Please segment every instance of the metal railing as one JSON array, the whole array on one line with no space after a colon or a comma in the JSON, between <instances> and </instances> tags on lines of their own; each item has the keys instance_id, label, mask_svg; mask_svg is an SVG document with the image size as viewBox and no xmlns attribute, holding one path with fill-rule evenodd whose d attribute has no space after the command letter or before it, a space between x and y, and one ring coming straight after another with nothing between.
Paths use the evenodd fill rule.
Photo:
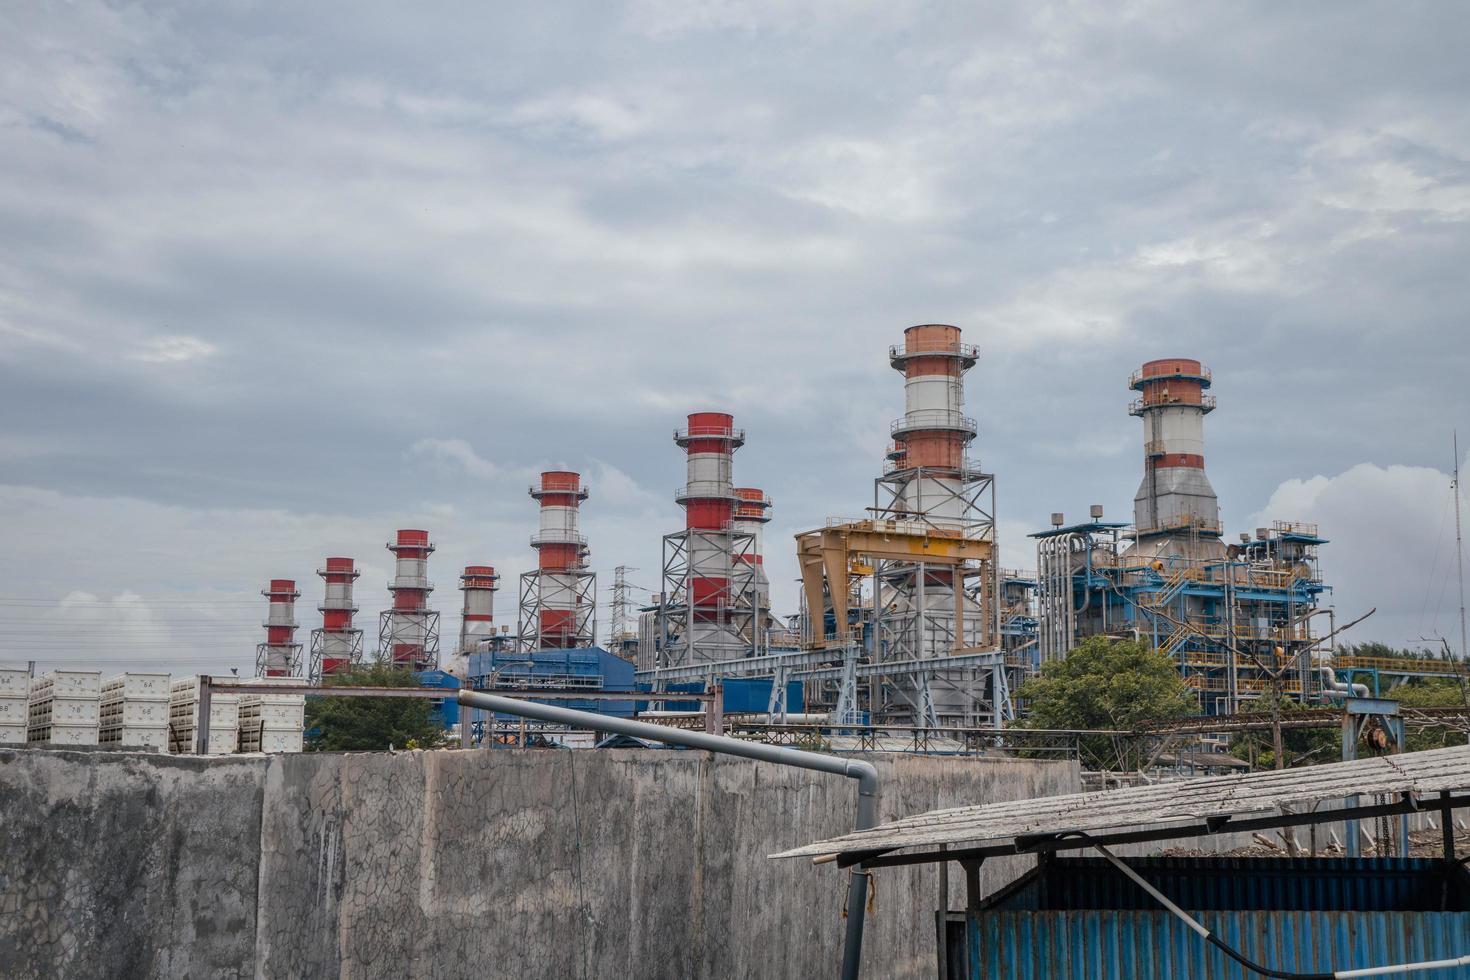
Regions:
<instances>
[{"instance_id":1,"label":"metal railing","mask_svg":"<svg viewBox=\"0 0 1470 980\"><path fill-rule=\"evenodd\" d=\"M1129 386L1133 387L1145 380L1150 381L1174 379L1186 379L1193 380L1197 379L1207 382L1212 382L1212 374L1210 370L1201 366L1199 371L1186 371L1180 368L1165 372L1145 375L1143 369L1136 370L1130 375Z\"/></svg>"},{"instance_id":2,"label":"metal railing","mask_svg":"<svg viewBox=\"0 0 1470 980\"><path fill-rule=\"evenodd\" d=\"M1201 395L1197 401L1174 397L1166 399L1154 398L1148 399L1138 398L1129 403L1129 415L1139 415L1149 409L1175 407L1197 407L1207 411L1213 411L1217 406L1217 397L1212 395Z\"/></svg>"},{"instance_id":3,"label":"metal railing","mask_svg":"<svg viewBox=\"0 0 1470 980\"><path fill-rule=\"evenodd\" d=\"M674 439L678 442L686 442L692 439L718 439L743 443L745 439L745 430L731 427L709 426L694 426L674 430Z\"/></svg>"},{"instance_id":4,"label":"metal railing","mask_svg":"<svg viewBox=\"0 0 1470 980\"><path fill-rule=\"evenodd\" d=\"M901 433L932 429L944 429L964 432L973 435L978 431L975 419L965 416L961 412L944 409L924 409L910 412L892 422L890 426L890 436L896 436Z\"/></svg>"},{"instance_id":5,"label":"metal railing","mask_svg":"<svg viewBox=\"0 0 1470 980\"><path fill-rule=\"evenodd\" d=\"M582 546L587 546L588 540L585 535L563 531L543 531L532 535L529 543L533 546L548 544L568 544Z\"/></svg>"},{"instance_id":6,"label":"metal railing","mask_svg":"<svg viewBox=\"0 0 1470 980\"><path fill-rule=\"evenodd\" d=\"M892 345L889 349L890 362L903 360L911 357L928 356L952 356L971 361L978 360L978 349L976 345L957 342L949 344L920 344L913 347L906 345Z\"/></svg>"}]
</instances>

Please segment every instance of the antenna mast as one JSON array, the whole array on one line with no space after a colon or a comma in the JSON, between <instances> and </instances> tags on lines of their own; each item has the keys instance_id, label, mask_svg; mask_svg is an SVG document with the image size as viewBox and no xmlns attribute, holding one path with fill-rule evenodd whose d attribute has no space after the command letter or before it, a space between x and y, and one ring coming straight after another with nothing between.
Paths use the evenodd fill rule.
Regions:
<instances>
[{"instance_id":1,"label":"antenna mast","mask_svg":"<svg viewBox=\"0 0 1470 980\"><path fill-rule=\"evenodd\" d=\"M1459 612L1461 643L1461 659L1467 659L1467 640L1464 569L1460 488L1458 439L1456 430L1453 437L1454 452L1453 481L1456 529L1457 564L1459 599Z\"/></svg>"}]
</instances>

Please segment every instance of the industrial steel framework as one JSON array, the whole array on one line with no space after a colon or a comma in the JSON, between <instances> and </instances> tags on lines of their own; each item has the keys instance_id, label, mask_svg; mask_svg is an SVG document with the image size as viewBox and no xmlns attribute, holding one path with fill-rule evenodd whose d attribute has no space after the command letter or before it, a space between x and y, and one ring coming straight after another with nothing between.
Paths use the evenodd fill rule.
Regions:
<instances>
[{"instance_id":1,"label":"industrial steel framework","mask_svg":"<svg viewBox=\"0 0 1470 980\"><path fill-rule=\"evenodd\" d=\"M257 645L255 671L257 677L295 676L300 674L302 645L294 639L298 625L293 614L295 601L300 595L293 580L273 579L261 595L268 599L268 617L265 623L266 640Z\"/></svg>"},{"instance_id":2,"label":"industrial steel framework","mask_svg":"<svg viewBox=\"0 0 1470 980\"><path fill-rule=\"evenodd\" d=\"M674 442L687 452L687 481L673 496L685 510L686 528L663 537L660 600L657 607L656 666L677 667L692 663L724 661L761 653L764 594L760 588L761 568L757 534L736 508L744 502L732 484L733 452L745 443L745 432L734 427L732 415L716 412L690 413L687 427L673 432Z\"/></svg>"},{"instance_id":3,"label":"industrial steel framework","mask_svg":"<svg viewBox=\"0 0 1470 980\"><path fill-rule=\"evenodd\" d=\"M522 651L590 647L596 640L596 574L587 568L589 553L586 537L579 532L579 506L590 496L578 473L569 471L543 471L540 482L529 487L529 494L540 506L540 528L530 542L538 554L538 568L521 575L518 608L518 644Z\"/></svg>"},{"instance_id":4,"label":"industrial steel framework","mask_svg":"<svg viewBox=\"0 0 1470 980\"><path fill-rule=\"evenodd\" d=\"M320 683L322 678L346 671L363 659L363 631L353 626L353 618L358 610L353 597L353 584L360 574L352 558L329 557L317 573L324 581L324 598L318 609L323 615L323 625L311 631L309 677L312 683Z\"/></svg>"},{"instance_id":5,"label":"industrial steel framework","mask_svg":"<svg viewBox=\"0 0 1470 980\"><path fill-rule=\"evenodd\" d=\"M395 577L388 585L393 607L380 613L379 630L379 655L386 658L397 668L418 671L433 669L438 666L440 638L438 612L427 607L427 600L434 587L427 577L427 559L435 549L426 530L402 529L385 547L395 555Z\"/></svg>"},{"instance_id":6,"label":"industrial steel framework","mask_svg":"<svg viewBox=\"0 0 1470 980\"><path fill-rule=\"evenodd\" d=\"M1093 506L1089 521L1067 526L1061 513L1053 515L1053 529L1037 533L1038 652L1042 661L1063 657L1082 639L1095 635L1142 638L1173 658L1207 714L1232 714L1243 701L1277 691L1289 697L1311 701L1321 690L1321 667L1328 662L1312 618L1332 611L1318 608L1325 586L1318 566L1318 548L1326 542L1315 525L1279 521L1228 545L1221 540L1218 503L1204 471L1203 416L1216 408L1215 398L1203 393L1212 383L1211 373L1196 360L1175 358L1147 362L1130 380L1130 387L1141 393L1128 410L1145 421L1145 473L1137 495L1133 523L1104 521L1101 506Z\"/></svg>"},{"instance_id":7,"label":"industrial steel framework","mask_svg":"<svg viewBox=\"0 0 1470 980\"><path fill-rule=\"evenodd\" d=\"M865 521L832 521L827 528L797 536L808 616L808 645L863 649L863 666L871 666L865 705L874 720L883 723L970 725L983 718L1010 717L1009 678L1003 664L996 540L994 477L965 455L977 432L975 421L963 414L964 375L979 360L975 346L962 343L958 327L929 323L906 329L904 344L889 348L889 364L905 378L905 414L893 422L885 472L874 480L873 504ZM954 657L985 656L986 667L958 666ZM933 665L887 671L883 665Z\"/></svg>"}]
</instances>

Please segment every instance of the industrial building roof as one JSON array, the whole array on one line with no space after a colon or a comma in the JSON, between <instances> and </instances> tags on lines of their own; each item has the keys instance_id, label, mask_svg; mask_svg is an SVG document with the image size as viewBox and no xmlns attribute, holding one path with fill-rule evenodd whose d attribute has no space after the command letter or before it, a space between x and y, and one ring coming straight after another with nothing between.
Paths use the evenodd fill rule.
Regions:
<instances>
[{"instance_id":1,"label":"industrial building roof","mask_svg":"<svg viewBox=\"0 0 1470 980\"><path fill-rule=\"evenodd\" d=\"M1342 819L1340 807L1317 805L1341 801L1348 793L1369 794L1353 815L1445 807L1437 794L1470 789L1470 745L1450 748L1279 771L1233 774L1130 788L936 810L773 855L777 858L837 856L843 865L861 861L870 866L954 859L957 846L969 857L1088 846L1074 836L1081 833L1105 842L1158 840ZM1447 801L1455 807L1470 805L1470 797L1459 796ZM907 854L890 853L909 849L921 849ZM1374 803L1374 795L1391 801Z\"/></svg>"}]
</instances>

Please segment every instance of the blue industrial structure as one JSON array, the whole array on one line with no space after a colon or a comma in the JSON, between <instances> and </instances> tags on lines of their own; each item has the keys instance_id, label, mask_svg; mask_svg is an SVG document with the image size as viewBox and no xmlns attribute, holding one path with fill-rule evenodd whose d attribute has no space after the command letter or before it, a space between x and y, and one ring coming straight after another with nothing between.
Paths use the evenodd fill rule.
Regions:
<instances>
[{"instance_id":1,"label":"blue industrial structure","mask_svg":"<svg viewBox=\"0 0 1470 980\"><path fill-rule=\"evenodd\" d=\"M427 688L442 688L446 690L446 696L442 699L436 698L429 701L430 718L438 725L446 730L452 729L459 724L460 709L454 693L461 687L461 679L442 670L436 669L414 673L414 677L419 686Z\"/></svg>"},{"instance_id":2,"label":"blue industrial structure","mask_svg":"<svg viewBox=\"0 0 1470 980\"><path fill-rule=\"evenodd\" d=\"M1281 685L1285 694L1305 699L1321 688L1311 652L1319 645L1310 619L1318 612L1319 598L1329 590L1318 570L1317 548L1326 542L1314 525L1278 522L1221 549L1221 555L1188 557L1167 552L1141 553L1131 525L1095 520L1032 534L1038 541L1039 648L1042 661L1062 656L1080 641L1094 635L1143 638L1176 660L1187 684L1196 691L1206 714L1234 711L1240 701L1269 691L1271 681L1260 667L1293 664Z\"/></svg>"},{"instance_id":3,"label":"blue industrial structure","mask_svg":"<svg viewBox=\"0 0 1470 980\"><path fill-rule=\"evenodd\" d=\"M1284 971L1312 973L1455 958L1470 950L1470 877L1462 866L1447 860L1388 858L1209 858L1128 858L1127 865L1227 944L1253 961ZM948 977L1071 978L1078 980L1248 979L1256 976L1212 946L1107 861L1099 858L1056 858L1043 863L969 913L948 914Z\"/></svg>"},{"instance_id":4,"label":"blue industrial structure","mask_svg":"<svg viewBox=\"0 0 1470 980\"><path fill-rule=\"evenodd\" d=\"M518 689L550 690L574 692L578 690L635 693L633 664L599 647L537 650L523 653L499 651L470 654L466 687L476 690L513 692ZM592 699L555 701L563 707L627 718L634 716L636 703L631 696L628 701Z\"/></svg>"},{"instance_id":5,"label":"blue industrial structure","mask_svg":"<svg viewBox=\"0 0 1470 980\"><path fill-rule=\"evenodd\" d=\"M722 714L766 714L769 709L774 678L764 677L731 678L720 680ZM803 683L793 679L786 684L786 711L793 713L804 712ZM666 684L664 689L668 694L691 693L704 693L707 685L702 681ZM683 702L673 699L659 701L665 710L684 711L701 711L701 702ZM641 690L652 693L651 685L643 684Z\"/></svg>"}]
</instances>

